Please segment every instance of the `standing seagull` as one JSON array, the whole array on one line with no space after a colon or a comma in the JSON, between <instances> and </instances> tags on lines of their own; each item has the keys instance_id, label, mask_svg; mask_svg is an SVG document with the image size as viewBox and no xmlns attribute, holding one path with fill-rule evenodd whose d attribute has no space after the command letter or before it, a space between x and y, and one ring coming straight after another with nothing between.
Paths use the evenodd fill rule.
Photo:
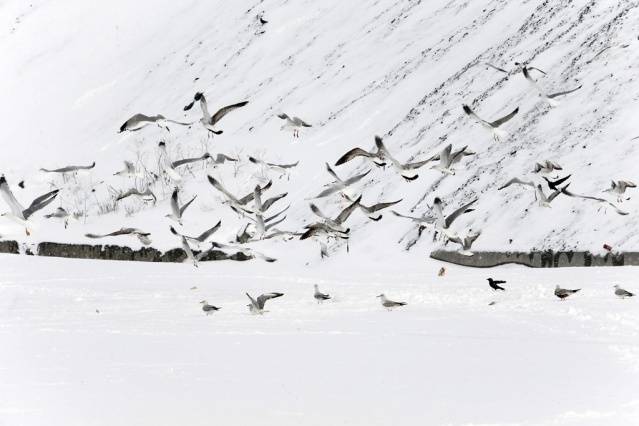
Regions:
<instances>
[{"instance_id":1,"label":"standing seagull","mask_svg":"<svg viewBox=\"0 0 639 426\"><path fill-rule=\"evenodd\" d=\"M285 113L276 115L281 119L285 120L285 124L281 128L282 131L288 128L293 130L293 138L299 138L299 128L304 127L312 127L311 125L305 122L300 118L295 116L291 118Z\"/></svg>"},{"instance_id":2,"label":"standing seagull","mask_svg":"<svg viewBox=\"0 0 639 426\"><path fill-rule=\"evenodd\" d=\"M463 109L465 113L491 132L495 141L499 141L499 140L507 135L507 132L499 128L499 127L513 118L519 111L519 107L515 108L512 112L507 115L500 118L492 122L489 122L481 118L467 105L463 105Z\"/></svg>"},{"instance_id":3,"label":"standing seagull","mask_svg":"<svg viewBox=\"0 0 639 426\"><path fill-rule=\"evenodd\" d=\"M505 291L505 288L502 287L498 284L505 284L506 282L507 281L499 280L494 280L491 278L486 279L488 280L489 285L492 289L496 291L498 290Z\"/></svg>"},{"instance_id":4,"label":"standing seagull","mask_svg":"<svg viewBox=\"0 0 639 426\"><path fill-rule=\"evenodd\" d=\"M172 194L170 205L171 207L171 213L164 216L170 218L176 221L182 226L182 217L184 212L195 199L198 196L196 195L187 203L180 207L178 199L178 188L175 188Z\"/></svg>"},{"instance_id":5,"label":"standing seagull","mask_svg":"<svg viewBox=\"0 0 639 426\"><path fill-rule=\"evenodd\" d=\"M560 103L554 99L561 96L567 95L576 91L580 89L582 85L570 90L563 91L550 94L545 93L545 92L531 76L528 69L525 65L522 70L524 76L535 88L543 98L547 101L550 106L556 106Z\"/></svg>"},{"instance_id":6,"label":"standing seagull","mask_svg":"<svg viewBox=\"0 0 639 426\"><path fill-rule=\"evenodd\" d=\"M256 300L247 293L246 294L249 299L251 303L247 305L251 313L256 314L262 314L269 311L264 311L265 304L267 300L280 297L284 295L283 293L274 292L268 293L260 295Z\"/></svg>"},{"instance_id":7,"label":"standing seagull","mask_svg":"<svg viewBox=\"0 0 639 426\"><path fill-rule=\"evenodd\" d=\"M141 129L145 127L150 124L155 124L166 129L168 131L170 131L166 124L168 122L184 126L187 126L193 123L185 123L167 119L163 115L157 114L159 115L149 116L139 113L134 115L121 125L119 132L120 133L127 131L136 131Z\"/></svg>"},{"instance_id":8,"label":"standing seagull","mask_svg":"<svg viewBox=\"0 0 639 426\"><path fill-rule=\"evenodd\" d=\"M217 307L213 305L208 304L206 300L204 300L199 303L202 304L202 310L207 314L205 315L209 315L221 309L220 307Z\"/></svg>"},{"instance_id":9,"label":"standing seagull","mask_svg":"<svg viewBox=\"0 0 639 426\"><path fill-rule=\"evenodd\" d=\"M219 135L224 132L221 130L215 130L214 127L225 115L232 111L248 104L248 101L245 101L230 105L220 108L216 113L211 116L208 110L208 105L205 97L202 92L198 92L194 95L194 99L191 103L184 107L184 111L190 110L194 104L195 101L199 101L203 116L200 121L205 128L210 132L214 134Z\"/></svg>"},{"instance_id":10,"label":"standing seagull","mask_svg":"<svg viewBox=\"0 0 639 426\"><path fill-rule=\"evenodd\" d=\"M12 212L1 214L15 221L24 226L26 235L30 235L30 232L28 228L28 220L33 213L45 207L53 201L58 194L59 190L54 190L38 197L33 200L29 207L25 209L17 200L14 196L4 176L0 176L0 195L8 205L11 211Z\"/></svg>"},{"instance_id":11,"label":"standing seagull","mask_svg":"<svg viewBox=\"0 0 639 426\"><path fill-rule=\"evenodd\" d=\"M625 192L627 188L636 188L636 184L630 181L626 180L620 180L616 181L611 181L611 187L603 192L611 192L617 194L617 202L623 202L622 196Z\"/></svg>"},{"instance_id":12,"label":"standing seagull","mask_svg":"<svg viewBox=\"0 0 639 426\"><path fill-rule=\"evenodd\" d=\"M389 311L396 307L403 306L404 306L408 303L404 302L399 302L393 301L387 298L384 294L379 294L381 295L375 296L381 299L381 303L383 307L387 308Z\"/></svg>"},{"instance_id":13,"label":"standing seagull","mask_svg":"<svg viewBox=\"0 0 639 426\"><path fill-rule=\"evenodd\" d=\"M323 301L331 299L331 295L323 293L320 292L317 284L314 284L314 297L318 304L323 302Z\"/></svg>"},{"instance_id":14,"label":"standing seagull","mask_svg":"<svg viewBox=\"0 0 639 426\"><path fill-rule=\"evenodd\" d=\"M624 289L619 287L619 285L614 285L615 291L615 295L623 299L627 297L633 297L634 295L634 293L632 293Z\"/></svg>"},{"instance_id":15,"label":"standing seagull","mask_svg":"<svg viewBox=\"0 0 639 426\"><path fill-rule=\"evenodd\" d=\"M566 289L562 288L558 285L557 285L554 291L554 295L561 299L562 300L570 296L571 295L576 293L580 291L580 289Z\"/></svg>"}]
</instances>

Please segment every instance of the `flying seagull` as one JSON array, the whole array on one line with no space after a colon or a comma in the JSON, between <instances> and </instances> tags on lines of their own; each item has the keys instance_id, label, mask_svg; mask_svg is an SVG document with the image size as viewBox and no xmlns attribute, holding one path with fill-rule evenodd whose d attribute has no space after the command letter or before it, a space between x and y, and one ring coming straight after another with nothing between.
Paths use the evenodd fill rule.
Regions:
<instances>
[{"instance_id":1,"label":"flying seagull","mask_svg":"<svg viewBox=\"0 0 639 426\"><path fill-rule=\"evenodd\" d=\"M136 171L136 169L133 163L129 161L124 161L124 169L121 170L114 173L114 176L131 177L139 177L139 178L143 177L143 173Z\"/></svg>"},{"instance_id":2,"label":"flying seagull","mask_svg":"<svg viewBox=\"0 0 639 426\"><path fill-rule=\"evenodd\" d=\"M360 196L340 212L334 220L323 213L314 203L310 203L310 208L313 213L323 219L326 224L332 228L341 231L345 231L343 224L348 219L355 209L357 209L361 200L362 196Z\"/></svg>"},{"instance_id":3,"label":"flying seagull","mask_svg":"<svg viewBox=\"0 0 639 426\"><path fill-rule=\"evenodd\" d=\"M115 236L126 235L132 235L138 238L140 242L144 245L150 245L151 241L149 237L151 234L142 231L136 228L120 228L122 229L106 234L98 234L88 233L84 235L88 238L96 239Z\"/></svg>"},{"instance_id":4,"label":"flying seagull","mask_svg":"<svg viewBox=\"0 0 639 426\"><path fill-rule=\"evenodd\" d=\"M488 280L489 285L492 289L496 291L498 290L505 291L505 288L502 287L498 284L505 284L506 282L507 281L498 280L494 280L491 278L486 279Z\"/></svg>"},{"instance_id":5,"label":"flying seagull","mask_svg":"<svg viewBox=\"0 0 639 426\"><path fill-rule=\"evenodd\" d=\"M179 125L186 126L193 124L191 123L187 123L166 119L163 115L157 114L159 115L149 116L139 113L134 115L121 125L119 132L122 133L126 131L136 131L141 129L145 127L150 124L155 124L166 129L168 131L170 131L166 123L168 122Z\"/></svg>"},{"instance_id":6,"label":"flying seagull","mask_svg":"<svg viewBox=\"0 0 639 426\"><path fill-rule=\"evenodd\" d=\"M323 302L323 301L331 299L331 295L323 293L320 292L317 284L314 284L314 297L318 304Z\"/></svg>"},{"instance_id":7,"label":"flying seagull","mask_svg":"<svg viewBox=\"0 0 639 426\"><path fill-rule=\"evenodd\" d=\"M326 163L326 168L328 172L336 181L326 186L326 188L313 198L320 198L325 197L334 193L345 190L345 189L364 178L364 177L370 173L370 169L364 173L358 174L344 180L341 179L332 169L328 163Z\"/></svg>"},{"instance_id":8,"label":"flying seagull","mask_svg":"<svg viewBox=\"0 0 639 426\"><path fill-rule=\"evenodd\" d=\"M484 65L489 67L497 71L507 74L509 74L509 72L502 68L496 66L488 62L484 62Z\"/></svg>"},{"instance_id":9,"label":"flying seagull","mask_svg":"<svg viewBox=\"0 0 639 426\"><path fill-rule=\"evenodd\" d=\"M96 163L94 161L91 165L85 166L78 166L74 165L62 167L63 168L53 169L48 169L42 168L39 170L45 172L50 173L62 173L62 174L66 173L77 172L81 170L89 170L95 167Z\"/></svg>"},{"instance_id":10,"label":"flying seagull","mask_svg":"<svg viewBox=\"0 0 639 426\"><path fill-rule=\"evenodd\" d=\"M253 163L269 169L277 171L281 173L288 173L289 170L295 167L299 164L299 161L289 164L281 164L266 162L251 156L249 156L249 162Z\"/></svg>"},{"instance_id":11,"label":"flying seagull","mask_svg":"<svg viewBox=\"0 0 639 426\"><path fill-rule=\"evenodd\" d=\"M205 315L209 315L221 309L220 307L217 307L213 305L207 304L209 303L205 300L201 301L200 304L202 304L202 310L207 314Z\"/></svg>"},{"instance_id":12,"label":"flying seagull","mask_svg":"<svg viewBox=\"0 0 639 426\"><path fill-rule=\"evenodd\" d=\"M193 198L189 201L180 207L178 199L178 188L175 188L172 194L170 203L171 209L171 214L164 215L177 222L182 226L182 217L184 212L195 199L197 195L193 196Z\"/></svg>"},{"instance_id":13,"label":"flying seagull","mask_svg":"<svg viewBox=\"0 0 639 426\"><path fill-rule=\"evenodd\" d=\"M203 156L191 158L187 158L171 162L171 167L175 169L176 168L180 166L200 161L206 160L211 158L211 155L207 152L202 155Z\"/></svg>"},{"instance_id":14,"label":"flying seagull","mask_svg":"<svg viewBox=\"0 0 639 426\"><path fill-rule=\"evenodd\" d=\"M320 222L304 226L306 230L300 237L300 240L304 240L313 237L330 237L335 238L348 239L348 235L350 232L350 228L343 230L333 228L325 223Z\"/></svg>"},{"instance_id":15,"label":"flying seagull","mask_svg":"<svg viewBox=\"0 0 639 426\"><path fill-rule=\"evenodd\" d=\"M371 160L376 166L381 167L387 165L381 159L381 154L378 149L370 152L358 147L356 147L348 151L343 155L336 161L335 166L338 166L350 161L358 157L362 157Z\"/></svg>"},{"instance_id":16,"label":"flying seagull","mask_svg":"<svg viewBox=\"0 0 639 426\"><path fill-rule=\"evenodd\" d=\"M208 179L209 183L216 189L222 193L226 197L229 204L234 211L239 212L244 212L253 213L253 211L245 207L247 203L253 200L254 196L254 191L245 197L241 199L239 199L228 191L221 183L211 176L209 174ZM267 184L262 190L266 188L271 186Z\"/></svg>"},{"instance_id":17,"label":"flying seagull","mask_svg":"<svg viewBox=\"0 0 639 426\"><path fill-rule=\"evenodd\" d=\"M69 220L73 219L73 215L67 212L64 208L60 207L58 207L55 211L54 213L44 215L44 218L48 219L53 218L60 219L63 221L65 230L67 228Z\"/></svg>"},{"instance_id":18,"label":"flying seagull","mask_svg":"<svg viewBox=\"0 0 639 426\"><path fill-rule=\"evenodd\" d=\"M271 263L277 261L277 259L267 256L260 252L254 250L248 247L237 246L222 244L223 243L212 242L212 248L216 248L222 250L234 250L237 252L241 253L247 257L258 258L263 260L266 262Z\"/></svg>"},{"instance_id":19,"label":"flying seagull","mask_svg":"<svg viewBox=\"0 0 639 426\"><path fill-rule=\"evenodd\" d=\"M433 209L435 214L435 218L434 222L436 230L440 231L448 236L448 231L453 222L461 215L467 213L475 211L469 207L471 206L479 200L476 198L462 206L457 209L447 216L443 215L442 201L440 197L436 197L433 202Z\"/></svg>"},{"instance_id":20,"label":"flying seagull","mask_svg":"<svg viewBox=\"0 0 639 426\"><path fill-rule=\"evenodd\" d=\"M135 196L140 197L146 201L150 201L146 197L150 197L153 201L154 205L157 201L157 199L153 192L148 188L144 191L140 191L136 188L132 188L128 190L119 194L115 201L117 202L122 200L131 196Z\"/></svg>"},{"instance_id":21,"label":"flying seagull","mask_svg":"<svg viewBox=\"0 0 639 426\"><path fill-rule=\"evenodd\" d=\"M619 285L614 285L615 291L615 295L623 299L627 297L633 297L635 294L628 291L624 289L619 287Z\"/></svg>"},{"instance_id":22,"label":"flying seagull","mask_svg":"<svg viewBox=\"0 0 639 426\"><path fill-rule=\"evenodd\" d=\"M625 192L627 188L636 188L636 184L630 181L626 180L620 180L616 181L612 180L610 188L605 190L604 192L611 192L617 194L617 202L623 202L622 196Z\"/></svg>"},{"instance_id":23,"label":"flying seagull","mask_svg":"<svg viewBox=\"0 0 639 426\"><path fill-rule=\"evenodd\" d=\"M381 136L375 136L375 143L378 151L377 152L380 159L384 162L390 162L391 166L407 181L412 181L418 178L418 174L411 172L423 166L434 159L430 158L422 161L414 162L401 163L392 156L384 145Z\"/></svg>"},{"instance_id":24,"label":"flying seagull","mask_svg":"<svg viewBox=\"0 0 639 426\"><path fill-rule=\"evenodd\" d=\"M285 124L281 127L281 130L288 129L292 129L294 138L299 138L299 129L302 127L312 127L311 125L305 122L300 118L295 116L291 118L286 113L282 113L277 115L280 119L285 120Z\"/></svg>"},{"instance_id":25,"label":"flying seagull","mask_svg":"<svg viewBox=\"0 0 639 426\"><path fill-rule=\"evenodd\" d=\"M173 226L170 226L170 232L177 236L180 236L192 241L199 243L203 243L213 234L219 229L221 225L221 221L217 221L219 222L211 228L206 230L199 235L194 237L192 236L188 236L178 233Z\"/></svg>"},{"instance_id":26,"label":"flying seagull","mask_svg":"<svg viewBox=\"0 0 639 426\"><path fill-rule=\"evenodd\" d=\"M220 165L223 164L228 161L231 162L237 162L240 160L236 158L233 158L222 153L218 153L215 157L210 157L212 161L212 164L216 165Z\"/></svg>"},{"instance_id":27,"label":"flying seagull","mask_svg":"<svg viewBox=\"0 0 639 426\"><path fill-rule=\"evenodd\" d=\"M556 170L563 170L563 169L558 163L550 161L551 160L546 160L541 162L536 162L534 167L533 172L538 173L546 174L550 174Z\"/></svg>"},{"instance_id":28,"label":"flying seagull","mask_svg":"<svg viewBox=\"0 0 639 426\"><path fill-rule=\"evenodd\" d=\"M436 155L430 159L435 160L439 160L439 163L432 166L431 165L431 169L437 170L444 174L455 175L455 171L453 165L460 162L463 157L469 155L474 155L475 153L471 151L467 150L467 146L465 146L461 149L454 152L452 152L452 144L448 144L438 155Z\"/></svg>"},{"instance_id":29,"label":"flying seagull","mask_svg":"<svg viewBox=\"0 0 639 426\"><path fill-rule=\"evenodd\" d=\"M202 92L197 92L194 96L194 100L184 107L184 111L190 110L196 101L199 101L203 116L200 121L205 128L210 132L214 134L219 135L224 132L221 130L215 130L214 127L225 115L232 111L248 104L248 101L245 101L230 105L220 108L216 113L211 116L208 110L208 105L205 97Z\"/></svg>"},{"instance_id":30,"label":"flying seagull","mask_svg":"<svg viewBox=\"0 0 639 426\"><path fill-rule=\"evenodd\" d=\"M544 193L542 186L539 183L536 187L536 192L538 203L540 207L546 207L550 208L551 207L550 203L567 188L571 184L568 184L561 188L556 190L547 196Z\"/></svg>"},{"instance_id":31,"label":"flying seagull","mask_svg":"<svg viewBox=\"0 0 639 426\"><path fill-rule=\"evenodd\" d=\"M565 176L565 177L558 179L554 181L549 180L547 177L543 176L542 177L547 183L550 190L551 190L555 191L560 189L560 185L570 178L572 176L570 175Z\"/></svg>"},{"instance_id":32,"label":"flying seagull","mask_svg":"<svg viewBox=\"0 0 639 426\"><path fill-rule=\"evenodd\" d=\"M560 103L554 98L567 95L576 91L583 87L581 85L572 89L549 94L546 93L531 76L526 65L522 69L522 71L524 76L535 88L544 99L552 106L556 106Z\"/></svg>"},{"instance_id":33,"label":"flying seagull","mask_svg":"<svg viewBox=\"0 0 639 426\"><path fill-rule=\"evenodd\" d=\"M28 208L25 209L17 200L10 189L5 177L0 175L0 195L10 208L11 212L2 214L2 215L15 221L25 227L25 231L27 235L31 235L28 226L28 219L37 211L45 207L53 201L58 194L59 190L53 190L34 199Z\"/></svg>"},{"instance_id":34,"label":"flying seagull","mask_svg":"<svg viewBox=\"0 0 639 426\"><path fill-rule=\"evenodd\" d=\"M461 245L461 250L458 251L460 255L469 256L473 256L474 254L471 250L472 245L477 238L481 235L481 232L477 232L475 233L469 233L466 237L454 236L449 237L449 241L456 243Z\"/></svg>"},{"instance_id":35,"label":"flying seagull","mask_svg":"<svg viewBox=\"0 0 639 426\"><path fill-rule=\"evenodd\" d=\"M194 267L198 268L198 260L201 259L201 256L196 257L193 252L185 236L180 235L181 242L182 248L186 256L185 263L187 259L188 260L192 263ZM175 234L178 235L180 234Z\"/></svg>"},{"instance_id":36,"label":"flying seagull","mask_svg":"<svg viewBox=\"0 0 639 426\"><path fill-rule=\"evenodd\" d=\"M467 105L463 105L463 109L466 114L472 118L481 125L492 133L495 141L499 141L499 140L507 135L507 132L500 128L502 125L512 119L519 111L519 107L515 108L512 112L494 121L490 122L485 120L481 118Z\"/></svg>"},{"instance_id":37,"label":"flying seagull","mask_svg":"<svg viewBox=\"0 0 639 426\"><path fill-rule=\"evenodd\" d=\"M562 288L558 285L557 285L554 291L554 295L561 299L562 300L570 296L571 295L576 293L580 291L580 289L566 289Z\"/></svg>"},{"instance_id":38,"label":"flying seagull","mask_svg":"<svg viewBox=\"0 0 639 426\"><path fill-rule=\"evenodd\" d=\"M628 215L629 213L621 210L615 205L609 201L605 199L597 197L576 194L569 191L564 187L562 191L566 196L592 200L607 205L611 207L615 210L617 214L622 215Z\"/></svg>"},{"instance_id":39,"label":"flying seagull","mask_svg":"<svg viewBox=\"0 0 639 426\"><path fill-rule=\"evenodd\" d=\"M391 310L396 307L404 306L408 303L404 302L399 302L393 301L387 298L384 294L379 294L381 295L375 296L381 299L381 303L383 307L390 311Z\"/></svg>"},{"instance_id":40,"label":"flying seagull","mask_svg":"<svg viewBox=\"0 0 639 426\"><path fill-rule=\"evenodd\" d=\"M516 177L511 179L507 182L498 188L498 190L502 190L514 184L519 184L529 186L534 188L535 186L534 182L530 181L523 180L519 178Z\"/></svg>"},{"instance_id":41,"label":"flying seagull","mask_svg":"<svg viewBox=\"0 0 639 426\"><path fill-rule=\"evenodd\" d=\"M363 211L370 219L374 221L379 221L382 217L381 213L375 217L375 213L382 210L397 204L403 200L401 199L389 202L382 202L367 206L359 203L358 204L359 209ZM346 194L342 194L343 198L350 203L352 203L356 200L354 200Z\"/></svg>"},{"instance_id":42,"label":"flying seagull","mask_svg":"<svg viewBox=\"0 0 639 426\"><path fill-rule=\"evenodd\" d=\"M255 299L247 293L246 294L250 301L250 304L247 305L251 313L256 314L262 314L266 312L264 309L266 301L272 299L280 297L284 295L283 293L274 292L263 294Z\"/></svg>"}]
</instances>

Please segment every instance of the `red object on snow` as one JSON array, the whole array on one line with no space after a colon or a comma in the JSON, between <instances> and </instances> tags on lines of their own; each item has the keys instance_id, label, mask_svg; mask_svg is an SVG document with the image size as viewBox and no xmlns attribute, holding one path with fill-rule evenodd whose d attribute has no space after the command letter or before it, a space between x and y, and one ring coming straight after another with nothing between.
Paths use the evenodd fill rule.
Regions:
<instances>
[{"instance_id":1,"label":"red object on snow","mask_svg":"<svg viewBox=\"0 0 639 426\"><path fill-rule=\"evenodd\" d=\"M604 244L603 247L605 250L610 251L612 250L612 247L610 245L606 244Z\"/></svg>"}]
</instances>

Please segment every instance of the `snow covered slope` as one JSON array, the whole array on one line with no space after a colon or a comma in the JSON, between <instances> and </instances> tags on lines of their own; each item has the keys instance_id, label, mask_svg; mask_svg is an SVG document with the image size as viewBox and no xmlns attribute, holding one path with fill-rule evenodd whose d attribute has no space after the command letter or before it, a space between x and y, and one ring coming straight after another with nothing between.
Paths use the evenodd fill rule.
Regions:
<instances>
[{"instance_id":1,"label":"snow covered slope","mask_svg":"<svg viewBox=\"0 0 639 426\"><path fill-rule=\"evenodd\" d=\"M156 207L130 202L111 214L98 214L111 197L107 188L127 189L132 182L113 175L126 159L151 169L157 167L158 141L165 140L172 159L217 152L242 156L242 166L196 167L184 174L181 199L199 196L185 219L186 231L194 233L222 219L220 238L232 238L244 222L222 204L219 194L205 181L208 172L234 191L248 193L258 181L260 170L246 160L249 154L271 161L301 162L289 177L275 178L273 193L288 191L291 208L281 229L298 230L312 219L307 200L331 180L323 168L352 147L373 148L373 135L381 135L391 153L403 160L428 158L450 143L455 147L467 146L478 154L465 158L453 177L423 166L416 181L406 182L394 170L374 168L361 185L364 203L402 199L396 211L422 215L437 195L444 199L446 212L478 196L476 210L455 222L454 231L483 230L474 249L580 248L598 251L605 242L617 249L636 249L639 242L636 196L620 204L630 215L621 216L597 203L561 196L548 208L537 207L532 190L511 187L499 192L496 188L514 176L540 179L530 173L535 162L551 158L572 175L572 192L616 198L602 193L612 179L639 179L635 159L639 129L634 121L639 95L635 77L639 60L639 3L635 1L403 1L168 1L58 2L9 0L0 3L2 66L0 70L1 167L18 198L24 202L48 189L52 180L37 169L98 162L90 174L65 183L58 202L65 208L89 214L64 232L60 224L41 223L30 238L23 237L24 231L2 218L0 235L33 242L46 239L82 241L86 232L108 232L123 226L138 226L151 233L155 244L166 248L179 242L168 232L168 198L175 183L166 181L152 186L161 198ZM347 223L352 228L351 249L369 254L371 259L400 257L415 238L415 226L387 212L378 224L358 212ZM204 91L213 108L248 99L249 105L227 116L220 124L225 133L209 140L199 123L190 127L171 126L171 133L154 126L123 136L116 131L133 113L162 114L175 120L199 120L199 109L181 110L197 91ZM548 92L584 85L554 108L545 103L525 79L515 61L536 66L548 73L534 75ZM519 107L519 113L503 127L509 134L499 142L462 112L461 104L469 104L480 116L492 120ZM299 116L313 125L296 140L280 129L281 121L274 115L282 111ZM293 242L268 246L278 254L296 252L305 260L317 257L317 247L311 243ZM357 159L335 169L342 177L369 169L369 163ZM337 195L317 203L332 215L344 204ZM426 236L411 249L422 253L442 245ZM485 65L485 61L507 70L507 75ZM88 183L105 180L93 193ZM261 13L268 23L261 25L256 17ZM24 191L15 185L26 178Z\"/></svg>"}]
</instances>

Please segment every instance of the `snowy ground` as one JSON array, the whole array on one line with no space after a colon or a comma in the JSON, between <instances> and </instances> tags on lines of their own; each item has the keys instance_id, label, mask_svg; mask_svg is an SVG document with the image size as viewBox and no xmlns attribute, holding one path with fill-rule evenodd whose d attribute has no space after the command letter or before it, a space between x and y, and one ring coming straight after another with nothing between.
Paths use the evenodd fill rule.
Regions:
<instances>
[{"instance_id":1,"label":"snowy ground","mask_svg":"<svg viewBox=\"0 0 639 426\"><path fill-rule=\"evenodd\" d=\"M0 425L205 425L216 424L331 425L445 424L450 425L636 425L639 420L639 312L636 300L617 300L612 293L613 282L637 291L636 267L535 270L518 267L503 267L487 271L449 266L445 277L435 275L441 265L432 261L416 265L409 274L388 266L344 272L346 265L310 266L222 263L202 264L198 271L186 265L175 265L50 259L3 255L0 301ZM283 291L286 296L269 302L270 312L261 317L248 314L245 290L253 294L269 291ZM551 294L555 283L584 290L563 303ZM382 292L409 305L388 313L374 297ZM488 275L508 281L506 294L493 294L484 280ZM311 296L314 282L336 299L318 306ZM207 318L200 309L199 300L205 299L223 309Z\"/></svg>"}]
</instances>

